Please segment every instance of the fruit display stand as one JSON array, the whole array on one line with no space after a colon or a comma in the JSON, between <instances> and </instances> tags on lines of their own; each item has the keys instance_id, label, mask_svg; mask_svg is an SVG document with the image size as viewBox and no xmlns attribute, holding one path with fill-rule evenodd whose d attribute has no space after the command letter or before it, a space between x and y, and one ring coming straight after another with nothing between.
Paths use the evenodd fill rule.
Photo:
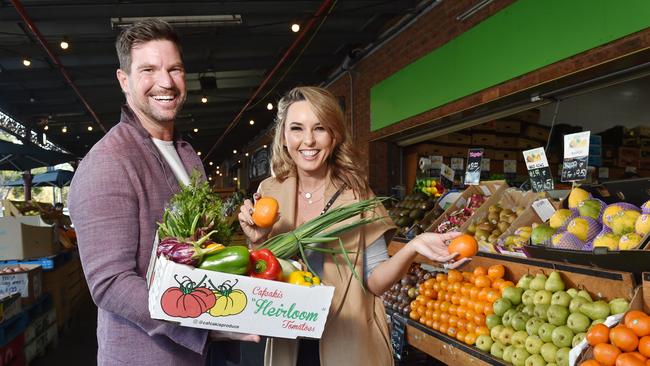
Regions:
<instances>
[{"instance_id":1,"label":"fruit display stand","mask_svg":"<svg viewBox=\"0 0 650 366\"><path fill-rule=\"evenodd\" d=\"M438 228L440 224L449 219L453 212L463 209L471 198L476 195L479 195L486 198L477 209L484 205L488 206L497 203L502 194L508 187L505 181L485 181L477 185L469 186L452 205L449 206L445 212L436 219L426 231L434 231ZM466 223L464 222L458 225L459 227Z\"/></svg>"},{"instance_id":2,"label":"fruit display stand","mask_svg":"<svg viewBox=\"0 0 650 366\"><path fill-rule=\"evenodd\" d=\"M525 247L526 254L530 257L548 260L579 264L587 266L640 273L648 269L647 265L650 261L650 233L643 237L639 249L610 251L605 247L597 247L590 251L560 249L549 247L529 245ZM650 199L650 179L635 179L631 180L607 182L599 185L584 185L579 187L589 192L593 198L599 199L608 204L623 202L629 203L639 207ZM562 205L567 208L567 199Z\"/></svg>"},{"instance_id":3,"label":"fruit display stand","mask_svg":"<svg viewBox=\"0 0 650 366\"><path fill-rule=\"evenodd\" d=\"M471 271L478 267L488 267L499 263L506 267L506 278L516 281L526 274L560 272L567 287L576 287L585 289L595 298L620 298L630 299L636 288L633 273L596 269L588 267L534 259L515 257L508 257L496 254L486 253L480 253L461 269L464 271ZM449 365L509 365L506 362L476 348L460 342L449 336L427 327L419 322L409 319L406 326L406 339L408 344ZM401 241L391 241L388 249L389 255L393 255L406 244ZM415 262L436 266L437 265L421 256L417 256Z\"/></svg>"},{"instance_id":4,"label":"fruit display stand","mask_svg":"<svg viewBox=\"0 0 650 366\"><path fill-rule=\"evenodd\" d=\"M486 203L475 212L471 219L461 226L460 230L474 236L477 240L481 249L488 252L497 252L504 249L503 245L500 249L497 245L500 239L505 238L505 233L512 228L518 228L525 225L515 226L519 216L527 210L532 210L531 206L532 202L538 198L538 194L528 191L521 191L514 188L507 188L501 195L497 203L493 204ZM524 242L520 244L523 246Z\"/></svg>"}]
</instances>

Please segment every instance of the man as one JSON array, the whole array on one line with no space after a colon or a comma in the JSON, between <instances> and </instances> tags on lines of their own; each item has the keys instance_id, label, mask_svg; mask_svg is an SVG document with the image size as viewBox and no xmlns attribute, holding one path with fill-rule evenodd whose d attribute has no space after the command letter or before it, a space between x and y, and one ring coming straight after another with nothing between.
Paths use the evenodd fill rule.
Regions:
<instances>
[{"instance_id":1,"label":"man","mask_svg":"<svg viewBox=\"0 0 650 366\"><path fill-rule=\"evenodd\" d=\"M123 30L115 43L121 68L117 70L117 77L126 99L120 122L94 146L81 163L72 182L69 200L70 212L77 232L83 269L94 301L98 307L98 365L203 365L209 341L231 339L259 341L259 336L187 328L151 319L149 314L146 275L157 225L161 220L165 205L173 194L179 191L179 181L185 184L194 169L205 175L201 162L192 147L174 133L174 121L186 98L185 74L177 35L168 23L154 19L141 22Z\"/></svg>"}]
</instances>

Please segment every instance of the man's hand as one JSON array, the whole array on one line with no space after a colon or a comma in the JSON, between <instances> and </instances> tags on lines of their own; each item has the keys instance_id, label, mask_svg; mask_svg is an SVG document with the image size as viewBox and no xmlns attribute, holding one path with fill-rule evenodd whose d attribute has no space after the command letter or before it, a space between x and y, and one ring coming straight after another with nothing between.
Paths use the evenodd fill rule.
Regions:
<instances>
[{"instance_id":1,"label":"man's hand","mask_svg":"<svg viewBox=\"0 0 650 366\"><path fill-rule=\"evenodd\" d=\"M235 340L249 342L259 343L261 339L259 335L250 334L242 333L238 333L226 331L210 331L209 335L210 341L216 341Z\"/></svg>"}]
</instances>

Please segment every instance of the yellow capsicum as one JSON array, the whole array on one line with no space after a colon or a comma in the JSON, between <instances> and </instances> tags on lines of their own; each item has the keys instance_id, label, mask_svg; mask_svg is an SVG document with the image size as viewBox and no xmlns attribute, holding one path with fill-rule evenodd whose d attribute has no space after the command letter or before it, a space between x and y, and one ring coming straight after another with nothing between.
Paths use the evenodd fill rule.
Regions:
<instances>
[{"instance_id":1,"label":"yellow capsicum","mask_svg":"<svg viewBox=\"0 0 650 366\"><path fill-rule=\"evenodd\" d=\"M288 276L287 283L305 286L320 285L320 278L307 271L294 271Z\"/></svg>"}]
</instances>

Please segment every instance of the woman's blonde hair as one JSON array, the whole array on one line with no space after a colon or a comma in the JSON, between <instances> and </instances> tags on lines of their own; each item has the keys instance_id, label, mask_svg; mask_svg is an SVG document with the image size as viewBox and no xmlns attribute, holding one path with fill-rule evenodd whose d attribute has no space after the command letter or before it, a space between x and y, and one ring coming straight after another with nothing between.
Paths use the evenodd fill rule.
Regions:
<instances>
[{"instance_id":1,"label":"woman's blonde hair","mask_svg":"<svg viewBox=\"0 0 650 366\"><path fill-rule=\"evenodd\" d=\"M285 147L284 132L288 109L294 102L307 101L321 124L332 137L335 145L331 154L327 159L330 170L330 177L336 188L340 188L345 185L353 190L360 197L367 197L369 190L365 172L361 166L358 152L350 138L345 125L345 115L335 96L325 89L317 87L296 87L283 96L278 104L272 150L271 165L274 175L280 182L292 175L297 177L296 166Z\"/></svg>"}]
</instances>

